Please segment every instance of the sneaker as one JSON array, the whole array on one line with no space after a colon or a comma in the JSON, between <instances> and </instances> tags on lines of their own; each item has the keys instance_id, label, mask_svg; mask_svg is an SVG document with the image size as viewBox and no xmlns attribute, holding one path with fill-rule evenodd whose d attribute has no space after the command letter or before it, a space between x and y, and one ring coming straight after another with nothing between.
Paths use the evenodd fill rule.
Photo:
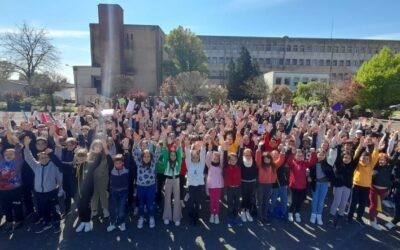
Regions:
<instances>
[{"instance_id":1,"label":"sneaker","mask_svg":"<svg viewBox=\"0 0 400 250\"><path fill-rule=\"evenodd\" d=\"M253 219L249 211L247 209L246 214L246 218L248 222L253 222Z\"/></svg>"},{"instance_id":2,"label":"sneaker","mask_svg":"<svg viewBox=\"0 0 400 250\"><path fill-rule=\"evenodd\" d=\"M93 230L92 224L90 222L86 222L88 223L85 223L84 231L85 233L89 232Z\"/></svg>"},{"instance_id":3,"label":"sneaker","mask_svg":"<svg viewBox=\"0 0 400 250\"><path fill-rule=\"evenodd\" d=\"M165 225L169 225L169 220L168 219L164 219L164 223Z\"/></svg>"},{"instance_id":4,"label":"sneaker","mask_svg":"<svg viewBox=\"0 0 400 250\"><path fill-rule=\"evenodd\" d=\"M140 229L142 229L143 228L144 218L141 216L138 220L137 228Z\"/></svg>"},{"instance_id":5,"label":"sneaker","mask_svg":"<svg viewBox=\"0 0 400 250\"><path fill-rule=\"evenodd\" d=\"M246 222L247 221L246 214L243 210L240 215L242 222Z\"/></svg>"},{"instance_id":6,"label":"sneaker","mask_svg":"<svg viewBox=\"0 0 400 250\"><path fill-rule=\"evenodd\" d=\"M40 234L52 228L52 225L50 223L46 223L42 225L35 233Z\"/></svg>"},{"instance_id":7,"label":"sneaker","mask_svg":"<svg viewBox=\"0 0 400 250\"><path fill-rule=\"evenodd\" d=\"M149 222L149 226L150 228L154 228L155 226L155 220L153 216L151 216Z\"/></svg>"},{"instance_id":8,"label":"sneaker","mask_svg":"<svg viewBox=\"0 0 400 250\"><path fill-rule=\"evenodd\" d=\"M214 223L217 224L221 223L220 222L218 213L217 215L216 213Z\"/></svg>"},{"instance_id":9,"label":"sneaker","mask_svg":"<svg viewBox=\"0 0 400 250\"><path fill-rule=\"evenodd\" d=\"M111 215L110 214L108 209L103 209L103 218L107 218Z\"/></svg>"},{"instance_id":10,"label":"sneaker","mask_svg":"<svg viewBox=\"0 0 400 250\"><path fill-rule=\"evenodd\" d=\"M121 223L118 227L121 232L127 231L126 230L126 224L125 223Z\"/></svg>"},{"instance_id":11,"label":"sneaker","mask_svg":"<svg viewBox=\"0 0 400 250\"><path fill-rule=\"evenodd\" d=\"M293 217L293 213L288 213L288 220L289 222L293 222L294 221Z\"/></svg>"},{"instance_id":12,"label":"sneaker","mask_svg":"<svg viewBox=\"0 0 400 250\"><path fill-rule=\"evenodd\" d=\"M378 223L374 220L375 221L370 221L370 226L379 231L381 231L381 229Z\"/></svg>"},{"instance_id":13,"label":"sneaker","mask_svg":"<svg viewBox=\"0 0 400 250\"><path fill-rule=\"evenodd\" d=\"M295 220L297 223L301 223L301 215L299 213L295 213Z\"/></svg>"},{"instance_id":14,"label":"sneaker","mask_svg":"<svg viewBox=\"0 0 400 250\"><path fill-rule=\"evenodd\" d=\"M176 221L175 224L175 226L180 226L180 221Z\"/></svg>"},{"instance_id":15,"label":"sneaker","mask_svg":"<svg viewBox=\"0 0 400 250\"><path fill-rule=\"evenodd\" d=\"M396 225L394 224L390 221L384 225L386 226L385 227L390 230L394 228Z\"/></svg>"},{"instance_id":16,"label":"sneaker","mask_svg":"<svg viewBox=\"0 0 400 250\"><path fill-rule=\"evenodd\" d=\"M52 228L54 228L53 233L55 234L59 234L61 232L61 228L60 225L55 226Z\"/></svg>"},{"instance_id":17,"label":"sneaker","mask_svg":"<svg viewBox=\"0 0 400 250\"><path fill-rule=\"evenodd\" d=\"M116 229L116 226L114 224L110 224L107 228L107 232L111 232Z\"/></svg>"},{"instance_id":18,"label":"sneaker","mask_svg":"<svg viewBox=\"0 0 400 250\"><path fill-rule=\"evenodd\" d=\"M317 224L321 226L323 225L322 215L318 215L316 216L317 222Z\"/></svg>"},{"instance_id":19,"label":"sneaker","mask_svg":"<svg viewBox=\"0 0 400 250\"><path fill-rule=\"evenodd\" d=\"M317 215L313 213L312 213L310 218L310 222L311 224L315 224L316 223L316 219Z\"/></svg>"},{"instance_id":20,"label":"sneaker","mask_svg":"<svg viewBox=\"0 0 400 250\"><path fill-rule=\"evenodd\" d=\"M209 221L210 223L214 223L215 222L215 218L214 214L211 214Z\"/></svg>"},{"instance_id":21,"label":"sneaker","mask_svg":"<svg viewBox=\"0 0 400 250\"><path fill-rule=\"evenodd\" d=\"M78 227L77 227L75 231L78 233L83 231L84 227L85 227L85 223L81 222Z\"/></svg>"}]
</instances>

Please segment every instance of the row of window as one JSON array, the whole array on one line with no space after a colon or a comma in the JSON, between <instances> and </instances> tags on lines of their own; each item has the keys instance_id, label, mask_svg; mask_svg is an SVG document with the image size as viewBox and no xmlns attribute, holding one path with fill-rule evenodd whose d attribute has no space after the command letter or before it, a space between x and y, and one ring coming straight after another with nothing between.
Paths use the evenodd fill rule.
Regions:
<instances>
[{"instance_id":1,"label":"row of window","mask_svg":"<svg viewBox=\"0 0 400 250\"><path fill-rule=\"evenodd\" d=\"M323 66L346 67L357 67L361 66L364 60L334 60L326 59L328 60L320 59L292 59L286 58L288 59L280 58L254 58L253 60L260 65L293 65L298 66L296 65L303 66ZM229 64L235 58L229 57L208 57L208 64Z\"/></svg>"},{"instance_id":2,"label":"row of window","mask_svg":"<svg viewBox=\"0 0 400 250\"><path fill-rule=\"evenodd\" d=\"M288 45L280 44L282 45L260 44L256 44L244 45L240 44L228 45L208 45L206 42L205 47L206 50L240 50L241 46L245 46L249 51L263 51L296 52L306 52L339 53L360 53L375 54L379 52L382 46L376 47L377 46L367 47L348 46L326 45ZM400 48L393 48L395 54Z\"/></svg>"},{"instance_id":3,"label":"row of window","mask_svg":"<svg viewBox=\"0 0 400 250\"><path fill-rule=\"evenodd\" d=\"M305 77L301 77L303 78L297 77L286 77L284 78L280 77L276 77L275 80L275 84L279 85L280 84L285 83L283 84L289 85L292 83L295 85L300 82L302 82L307 83L311 81L315 82L318 81L322 82L326 82L329 80L325 78ZM225 78L229 73L228 71L218 70L220 71L213 70L209 72L209 78L212 79L225 79ZM343 80L350 79L351 77L351 73L331 73L331 80Z\"/></svg>"},{"instance_id":4,"label":"row of window","mask_svg":"<svg viewBox=\"0 0 400 250\"><path fill-rule=\"evenodd\" d=\"M288 86L292 84L295 86L300 82L304 83L313 82L328 82L328 78L305 77L299 78L301 77L276 77L275 80L274 84L279 85L283 84L288 85ZM332 73L331 75L331 79L334 80L343 80L348 79L352 76L351 75L350 73Z\"/></svg>"}]
</instances>

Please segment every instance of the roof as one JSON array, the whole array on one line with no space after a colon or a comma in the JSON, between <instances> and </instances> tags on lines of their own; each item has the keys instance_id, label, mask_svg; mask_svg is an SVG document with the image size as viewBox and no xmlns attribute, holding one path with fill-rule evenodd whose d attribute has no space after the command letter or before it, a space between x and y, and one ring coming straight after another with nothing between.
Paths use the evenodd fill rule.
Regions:
<instances>
[{"instance_id":1,"label":"roof","mask_svg":"<svg viewBox=\"0 0 400 250\"><path fill-rule=\"evenodd\" d=\"M0 84L11 84L24 86L28 86L29 84L28 85L27 81L23 80L14 80L6 79L4 80L0 80Z\"/></svg>"},{"instance_id":2,"label":"roof","mask_svg":"<svg viewBox=\"0 0 400 250\"><path fill-rule=\"evenodd\" d=\"M220 38L233 39L280 39L285 40L283 39L292 40L310 40L319 41L324 42L322 41L341 42L349 42L347 41L356 42L373 42L378 43L376 42L387 43L399 43L400 45L400 40L389 40L367 39L363 39L357 38L359 39L345 38L323 38L301 37L291 37L287 36L279 37L271 37L249 36L232 36L210 35L196 35L200 38L215 38L222 39Z\"/></svg>"}]
</instances>

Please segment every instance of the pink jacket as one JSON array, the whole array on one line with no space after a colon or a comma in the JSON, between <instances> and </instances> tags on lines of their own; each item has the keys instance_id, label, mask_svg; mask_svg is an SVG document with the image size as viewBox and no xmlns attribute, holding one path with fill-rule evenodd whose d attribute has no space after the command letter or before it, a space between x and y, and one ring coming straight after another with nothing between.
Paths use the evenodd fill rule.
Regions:
<instances>
[{"instance_id":1,"label":"pink jacket","mask_svg":"<svg viewBox=\"0 0 400 250\"><path fill-rule=\"evenodd\" d=\"M218 166L212 166L211 157L212 159L212 152L208 151L206 158L206 165L208 168L207 183L207 187L210 188L223 188L224 186L223 173L223 155L221 152L220 165Z\"/></svg>"}]
</instances>

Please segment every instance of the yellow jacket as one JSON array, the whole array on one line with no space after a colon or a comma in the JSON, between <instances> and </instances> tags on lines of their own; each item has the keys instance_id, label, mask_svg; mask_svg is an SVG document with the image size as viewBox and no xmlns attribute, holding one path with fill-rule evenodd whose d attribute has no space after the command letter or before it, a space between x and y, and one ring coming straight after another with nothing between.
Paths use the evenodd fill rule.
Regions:
<instances>
[{"instance_id":1,"label":"yellow jacket","mask_svg":"<svg viewBox=\"0 0 400 250\"><path fill-rule=\"evenodd\" d=\"M370 187L372 182L372 173L375 166L379 158L379 151L375 148L371 156L371 160L370 160L369 164L363 164L360 159L354 172L353 179L353 184L358 186L365 187ZM360 149L360 146L356 151L355 155L358 155L357 154Z\"/></svg>"}]
</instances>

